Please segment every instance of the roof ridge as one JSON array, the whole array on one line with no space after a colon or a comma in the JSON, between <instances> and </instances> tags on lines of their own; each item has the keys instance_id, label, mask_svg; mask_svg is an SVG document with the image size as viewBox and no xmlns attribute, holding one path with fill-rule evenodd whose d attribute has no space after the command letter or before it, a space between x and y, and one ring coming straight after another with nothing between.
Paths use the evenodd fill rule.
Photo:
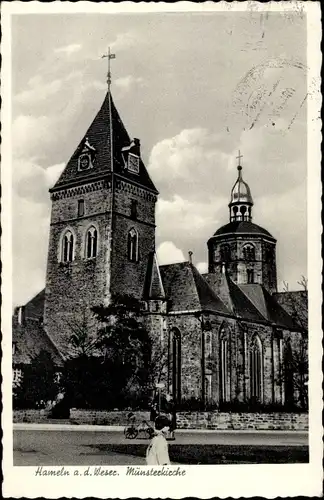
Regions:
<instances>
[{"instance_id":1,"label":"roof ridge","mask_svg":"<svg viewBox=\"0 0 324 500\"><path fill-rule=\"evenodd\" d=\"M231 291L230 289L231 296L232 295L232 291L237 291L244 296L245 299L248 303L254 314L256 313L256 315L261 317L261 320L265 320L263 316L251 301L240 288L237 284L234 283L230 277L228 277L229 281L229 287L233 289ZM235 304L234 307L234 313L241 317L243 317L238 314L238 310L236 306ZM268 320L266 319L266 321L270 321Z\"/></svg>"},{"instance_id":2,"label":"roof ridge","mask_svg":"<svg viewBox=\"0 0 324 500\"><path fill-rule=\"evenodd\" d=\"M226 305L219 297L209 284L194 265L189 263L190 265L197 292L199 303L201 307L205 307L207 305L202 301L203 297L201 294L206 291L214 302L215 300L215 306L221 303L221 305L224 309L224 311L218 311L224 313L231 314L231 312ZM201 284L204 288L204 290L201 290Z\"/></svg>"}]
</instances>

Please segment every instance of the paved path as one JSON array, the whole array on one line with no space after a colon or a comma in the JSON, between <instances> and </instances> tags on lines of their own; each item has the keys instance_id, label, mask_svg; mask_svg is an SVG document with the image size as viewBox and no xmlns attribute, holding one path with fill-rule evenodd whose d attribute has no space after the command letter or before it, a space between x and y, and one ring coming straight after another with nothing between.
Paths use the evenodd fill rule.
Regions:
<instances>
[{"instance_id":1,"label":"paved path","mask_svg":"<svg viewBox=\"0 0 324 500\"><path fill-rule=\"evenodd\" d=\"M15 427L13 433L14 465L144 465L144 458L125 453L116 453L107 449L112 445L142 444L146 445L149 441L144 439L125 440L123 433L116 431L104 431L100 430L92 431L72 428L68 429L36 430L25 425L24 430ZM243 445L286 446L290 448L308 444L308 438L307 433L285 432L243 432L221 431L185 432L177 431L175 441L170 443L170 447L174 444L181 445L197 444L202 445Z\"/></svg>"}]
</instances>

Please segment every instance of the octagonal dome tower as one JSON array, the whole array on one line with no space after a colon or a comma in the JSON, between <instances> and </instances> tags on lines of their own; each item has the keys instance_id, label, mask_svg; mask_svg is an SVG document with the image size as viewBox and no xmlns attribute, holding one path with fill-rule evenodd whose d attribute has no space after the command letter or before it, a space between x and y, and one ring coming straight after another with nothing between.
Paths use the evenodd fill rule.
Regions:
<instances>
[{"instance_id":1,"label":"octagonal dome tower","mask_svg":"<svg viewBox=\"0 0 324 500\"><path fill-rule=\"evenodd\" d=\"M238 177L231 191L229 210L230 222L218 229L208 241L208 247L209 273L214 273L220 276L225 265L226 270L233 281L238 284L260 284L264 286L271 292L275 292L277 288L276 253L276 240L268 231L252 222L252 209L254 204L249 185L243 180L241 163L237 166Z\"/></svg>"}]
</instances>

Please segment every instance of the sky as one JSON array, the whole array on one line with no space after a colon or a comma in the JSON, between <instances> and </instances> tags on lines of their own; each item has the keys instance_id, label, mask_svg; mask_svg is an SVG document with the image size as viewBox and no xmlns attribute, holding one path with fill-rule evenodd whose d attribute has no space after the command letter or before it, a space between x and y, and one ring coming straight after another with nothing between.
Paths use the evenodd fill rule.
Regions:
<instances>
[{"instance_id":1,"label":"sky","mask_svg":"<svg viewBox=\"0 0 324 500\"><path fill-rule=\"evenodd\" d=\"M109 46L116 56L112 63L112 93L115 104L130 136L140 138L142 157L160 194L156 210L156 242L159 264L188 260L188 250L193 251L193 262L202 273L207 270L207 241L219 227L229 222L228 206L231 189L235 182L238 150L242 154L243 178L249 184L254 201L253 222L267 229L277 240L277 261L279 290L286 281L290 290L299 289L298 282L302 275L307 276L307 214L306 181L307 177L306 20L301 12L238 12L119 14L41 14L15 15L12 19L12 90L13 304L23 304L44 287L45 279L51 205L48 190L55 182L102 104L106 91L107 59L101 58Z\"/></svg>"}]
</instances>

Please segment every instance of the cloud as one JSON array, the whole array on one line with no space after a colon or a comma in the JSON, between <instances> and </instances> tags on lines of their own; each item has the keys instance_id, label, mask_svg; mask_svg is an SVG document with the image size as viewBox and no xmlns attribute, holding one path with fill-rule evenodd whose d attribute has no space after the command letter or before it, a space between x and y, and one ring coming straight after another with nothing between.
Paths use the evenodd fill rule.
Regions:
<instances>
[{"instance_id":1,"label":"cloud","mask_svg":"<svg viewBox=\"0 0 324 500\"><path fill-rule=\"evenodd\" d=\"M46 258L47 258L49 226L50 220L50 207L36 202L34 200L21 197L17 193L13 193L13 289L14 305L23 304L43 288L45 283Z\"/></svg>"},{"instance_id":2,"label":"cloud","mask_svg":"<svg viewBox=\"0 0 324 500\"><path fill-rule=\"evenodd\" d=\"M14 97L14 99L17 103L24 104L31 104L35 101L45 100L54 95L62 89L63 81L59 79L54 80L49 82L45 82L41 77L33 77L28 83L28 89L21 92Z\"/></svg>"},{"instance_id":3,"label":"cloud","mask_svg":"<svg viewBox=\"0 0 324 500\"><path fill-rule=\"evenodd\" d=\"M120 51L125 50L133 46L137 43L139 38L137 33L130 31L128 32L120 33L116 36L115 40L110 43L110 49L112 50L116 50Z\"/></svg>"},{"instance_id":4,"label":"cloud","mask_svg":"<svg viewBox=\"0 0 324 500\"><path fill-rule=\"evenodd\" d=\"M144 80L140 77L135 77L131 75L130 75L123 77L119 78L114 81L114 85L119 88L125 91L128 91L136 85L143 85Z\"/></svg>"},{"instance_id":5,"label":"cloud","mask_svg":"<svg viewBox=\"0 0 324 500\"><path fill-rule=\"evenodd\" d=\"M52 128L53 122L49 116L37 116L25 115L21 114L15 119L12 125L12 139L13 149L15 157L19 157L30 158L42 153L47 144L51 143L53 141L52 132Z\"/></svg>"},{"instance_id":6,"label":"cloud","mask_svg":"<svg viewBox=\"0 0 324 500\"><path fill-rule=\"evenodd\" d=\"M24 303L44 287L45 281L45 275L50 217L50 200L48 189L53 185L64 168L64 164L53 165L46 169L42 168L34 159L16 159L13 163L13 194L12 209L13 231L13 287L14 305Z\"/></svg>"},{"instance_id":7,"label":"cloud","mask_svg":"<svg viewBox=\"0 0 324 500\"><path fill-rule=\"evenodd\" d=\"M153 178L158 184L165 197L172 197L176 193L189 200L212 199L220 190L220 185L217 181L217 177L220 173L228 170L230 163L230 155L224 149L226 141L222 141L222 136L203 128L196 128L192 129L185 129L175 136L158 142L152 149L149 160L149 168Z\"/></svg>"},{"instance_id":8,"label":"cloud","mask_svg":"<svg viewBox=\"0 0 324 500\"><path fill-rule=\"evenodd\" d=\"M182 262L186 260L181 249L177 248L175 244L171 241L165 241L161 243L157 249L157 254L158 260L160 265L170 264L171 263Z\"/></svg>"},{"instance_id":9,"label":"cloud","mask_svg":"<svg viewBox=\"0 0 324 500\"><path fill-rule=\"evenodd\" d=\"M207 273L208 269L208 263L206 262L201 262L197 263L196 267L201 274Z\"/></svg>"},{"instance_id":10,"label":"cloud","mask_svg":"<svg viewBox=\"0 0 324 500\"><path fill-rule=\"evenodd\" d=\"M81 50L82 46L81 44L71 44L66 46L65 46L54 49L54 52L57 53L63 53L67 55L68 56Z\"/></svg>"}]
</instances>

